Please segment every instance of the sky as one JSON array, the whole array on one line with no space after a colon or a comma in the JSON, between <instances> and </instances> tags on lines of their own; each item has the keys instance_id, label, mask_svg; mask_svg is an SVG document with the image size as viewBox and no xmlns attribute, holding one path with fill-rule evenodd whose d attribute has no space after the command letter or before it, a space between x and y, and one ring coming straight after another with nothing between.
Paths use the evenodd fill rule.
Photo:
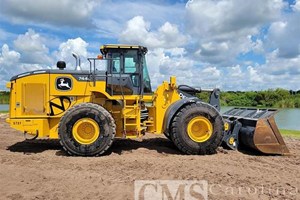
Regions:
<instances>
[{"instance_id":1,"label":"sky","mask_svg":"<svg viewBox=\"0 0 300 200\"><path fill-rule=\"evenodd\" d=\"M96 57L99 53L100 46L104 44L136 44L148 47L147 62L153 88L155 88L165 80L169 80L169 76L176 75L178 83L205 88L211 88L218 87L222 90L235 90L243 91L282 88L290 90L300 90L300 0L189 0L154 0L150 1L134 0L37 0L0 0L0 90L4 90L6 82L14 75L28 71L47 68L56 68L56 61L61 60L66 61L68 69L75 69L75 62L72 51L82 56L83 68L88 68L87 57Z\"/></svg>"}]
</instances>

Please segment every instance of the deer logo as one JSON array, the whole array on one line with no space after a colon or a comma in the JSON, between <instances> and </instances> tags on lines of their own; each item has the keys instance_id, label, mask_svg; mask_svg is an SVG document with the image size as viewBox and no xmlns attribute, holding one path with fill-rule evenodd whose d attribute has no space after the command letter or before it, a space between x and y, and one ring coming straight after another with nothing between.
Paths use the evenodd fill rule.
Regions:
<instances>
[{"instance_id":1,"label":"deer logo","mask_svg":"<svg viewBox=\"0 0 300 200\"><path fill-rule=\"evenodd\" d=\"M65 84L64 80L65 81L62 77L60 80L60 84L58 84L58 87L63 88L61 87L66 87L70 89L69 83L67 81Z\"/></svg>"},{"instance_id":2,"label":"deer logo","mask_svg":"<svg viewBox=\"0 0 300 200\"><path fill-rule=\"evenodd\" d=\"M56 88L59 90L70 90L72 87L72 82L70 78L64 77L60 77L56 79Z\"/></svg>"}]
</instances>

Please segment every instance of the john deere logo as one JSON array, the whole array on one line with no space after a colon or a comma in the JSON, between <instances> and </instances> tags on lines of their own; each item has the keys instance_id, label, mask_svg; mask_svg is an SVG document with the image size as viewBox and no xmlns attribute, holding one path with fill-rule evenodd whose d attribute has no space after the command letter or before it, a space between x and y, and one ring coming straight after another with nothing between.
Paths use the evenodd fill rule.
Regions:
<instances>
[{"instance_id":1,"label":"john deere logo","mask_svg":"<svg viewBox=\"0 0 300 200\"><path fill-rule=\"evenodd\" d=\"M56 88L59 90L68 91L66 90L71 90L72 88L72 80L70 78L66 77L58 77L56 80Z\"/></svg>"}]
</instances>

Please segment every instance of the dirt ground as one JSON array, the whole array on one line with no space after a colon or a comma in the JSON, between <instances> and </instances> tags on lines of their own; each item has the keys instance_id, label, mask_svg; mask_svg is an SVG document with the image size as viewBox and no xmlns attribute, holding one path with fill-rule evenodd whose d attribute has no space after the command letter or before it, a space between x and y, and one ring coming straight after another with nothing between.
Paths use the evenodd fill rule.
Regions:
<instances>
[{"instance_id":1,"label":"dirt ground","mask_svg":"<svg viewBox=\"0 0 300 200\"><path fill-rule=\"evenodd\" d=\"M108 155L100 157L70 157L63 151L58 142L40 141L29 142L24 140L23 134L10 128L1 117L0 122L0 199L120 199L134 199L134 180L204 180L209 183L205 189L208 193L208 199L300 199L300 140L284 138L291 152L291 156L271 156L251 155L219 148L217 154L205 156L192 156L182 155L167 138L147 135L142 139L136 140L116 140Z\"/></svg>"}]
</instances>

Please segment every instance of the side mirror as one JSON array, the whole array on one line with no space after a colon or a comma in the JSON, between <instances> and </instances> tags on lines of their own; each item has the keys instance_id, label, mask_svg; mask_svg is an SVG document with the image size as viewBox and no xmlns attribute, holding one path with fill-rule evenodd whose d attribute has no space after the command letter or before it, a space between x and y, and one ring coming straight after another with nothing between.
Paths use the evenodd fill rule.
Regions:
<instances>
[{"instance_id":1,"label":"side mirror","mask_svg":"<svg viewBox=\"0 0 300 200\"><path fill-rule=\"evenodd\" d=\"M63 70L65 67L66 69L66 63L63 61L58 61L57 64L57 68L60 68L58 69Z\"/></svg>"}]
</instances>

